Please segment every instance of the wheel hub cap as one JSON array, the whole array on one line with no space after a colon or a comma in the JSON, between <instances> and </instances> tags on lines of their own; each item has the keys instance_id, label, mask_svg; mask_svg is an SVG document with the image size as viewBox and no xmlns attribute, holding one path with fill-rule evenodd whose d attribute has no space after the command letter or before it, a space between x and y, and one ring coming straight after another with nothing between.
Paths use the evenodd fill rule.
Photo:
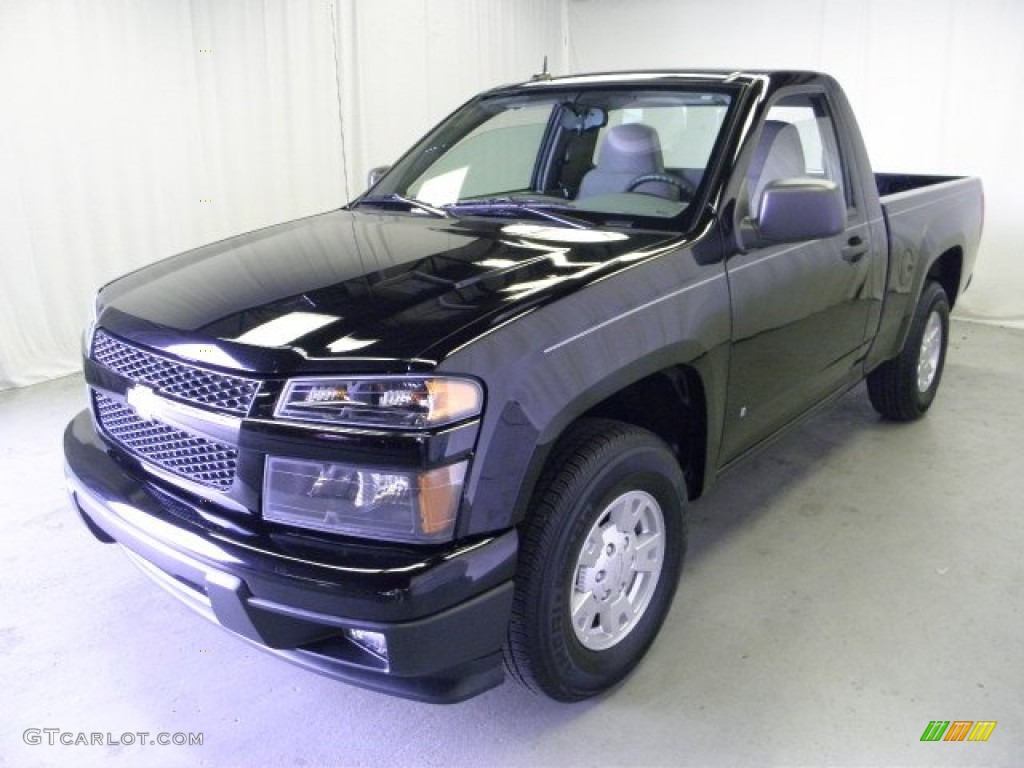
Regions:
<instances>
[{"instance_id":1,"label":"wheel hub cap","mask_svg":"<svg viewBox=\"0 0 1024 768\"><path fill-rule=\"evenodd\" d=\"M602 512L588 534L578 556L571 588L571 619L577 639L589 650L606 650L625 638L637 624L650 602L658 582L664 561L664 519L662 509L654 497L644 491L630 491L614 499Z\"/></svg>"},{"instance_id":2,"label":"wheel hub cap","mask_svg":"<svg viewBox=\"0 0 1024 768\"><path fill-rule=\"evenodd\" d=\"M929 316L923 333L917 368L917 386L920 393L926 393L936 379L942 348L943 332L941 318L937 312L932 312Z\"/></svg>"},{"instance_id":3,"label":"wheel hub cap","mask_svg":"<svg viewBox=\"0 0 1024 768\"><path fill-rule=\"evenodd\" d=\"M596 563L591 567L581 567L578 572L577 588L583 592L590 592L601 602L606 602L621 594L631 580L636 560L635 546L631 546L630 537L612 526L600 532L601 539L604 543L600 550Z\"/></svg>"}]
</instances>

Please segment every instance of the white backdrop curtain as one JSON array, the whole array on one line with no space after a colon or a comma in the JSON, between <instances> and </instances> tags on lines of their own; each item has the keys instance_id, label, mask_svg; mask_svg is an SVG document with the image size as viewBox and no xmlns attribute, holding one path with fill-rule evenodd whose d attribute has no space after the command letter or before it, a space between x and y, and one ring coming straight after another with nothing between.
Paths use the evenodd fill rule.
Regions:
<instances>
[{"instance_id":1,"label":"white backdrop curtain","mask_svg":"<svg viewBox=\"0 0 1024 768\"><path fill-rule=\"evenodd\" d=\"M391 162L422 132L479 90L536 73L547 55L552 72L661 67L791 67L829 70L843 82L857 111L875 165L879 170L982 175L987 189L986 231L975 282L958 309L961 315L1024 327L1024 262L1016 253L1024 228L1016 184L1024 175L1024 153L1017 152L1018 84L1024 77L1024 4L1013 0L727 0L151 0L0 0L0 390L71 372L78 367L78 339L89 299L99 285L118 275L182 250L247 230L337 207L361 190L368 168Z\"/></svg>"},{"instance_id":2,"label":"white backdrop curtain","mask_svg":"<svg viewBox=\"0 0 1024 768\"><path fill-rule=\"evenodd\" d=\"M79 368L79 340L90 297L103 282L165 256L244 231L338 207L360 190L370 166L390 162L414 139L475 92L496 83L523 79L538 69L546 52L563 71L562 0L151 0L0 0L0 390L66 374Z\"/></svg>"}]
</instances>

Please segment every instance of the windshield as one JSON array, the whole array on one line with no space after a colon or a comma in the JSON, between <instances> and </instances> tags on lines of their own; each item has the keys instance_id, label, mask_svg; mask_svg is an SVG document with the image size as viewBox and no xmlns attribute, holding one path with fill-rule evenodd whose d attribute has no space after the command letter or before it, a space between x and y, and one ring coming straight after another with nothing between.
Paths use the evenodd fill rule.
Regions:
<instances>
[{"instance_id":1,"label":"windshield","mask_svg":"<svg viewBox=\"0 0 1024 768\"><path fill-rule=\"evenodd\" d=\"M697 197L725 125L733 99L728 89L660 90L634 88L558 91L492 96L473 101L454 114L409 153L357 204L389 200L420 204L418 213L430 210L455 215L501 215L558 211L565 212L568 226L577 221L628 227L662 227L679 220Z\"/></svg>"}]
</instances>

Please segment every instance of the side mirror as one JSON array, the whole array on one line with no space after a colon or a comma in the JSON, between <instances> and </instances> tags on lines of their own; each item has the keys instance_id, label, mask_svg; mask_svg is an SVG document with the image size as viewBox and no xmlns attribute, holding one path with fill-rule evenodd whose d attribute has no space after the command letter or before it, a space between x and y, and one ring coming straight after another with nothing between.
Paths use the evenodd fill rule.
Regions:
<instances>
[{"instance_id":1,"label":"side mirror","mask_svg":"<svg viewBox=\"0 0 1024 768\"><path fill-rule=\"evenodd\" d=\"M761 201L759 219L744 228L744 244L749 247L770 244L807 241L835 236L843 232L846 225L846 205L841 191L834 182L809 178L793 178L773 182L764 189Z\"/></svg>"},{"instance_id":2,"label":"side mirror","mask_svg":"<svg viewBox=\"0 0 1024 768\"><path fill-rule=\"evenodd\" d=\"M377 184L390 169L391 166L387 165L383 165L372 168L367 175L367 189L371 188Z\"/></svg>"}]
</instances>

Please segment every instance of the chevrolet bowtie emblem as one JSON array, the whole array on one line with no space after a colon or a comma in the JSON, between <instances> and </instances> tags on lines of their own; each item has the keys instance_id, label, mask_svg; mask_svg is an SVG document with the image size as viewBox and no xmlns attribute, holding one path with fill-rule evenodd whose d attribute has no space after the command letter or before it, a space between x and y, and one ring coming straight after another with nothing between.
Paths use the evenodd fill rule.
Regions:
<instances>
[{"instance_id":1,"label":"chevrolet bowtie emblem","mask_svg":"<svg viewBox=\"0 0 1024 768\"><path fill-rule=\"evenodd\" d=\"M153 421L159 416L162 410L162 399L150 388L143 385L135 385L128 389L125 395L126 402L132 407L140 419L147 421Z\"/></svg>"}]
</instances>

